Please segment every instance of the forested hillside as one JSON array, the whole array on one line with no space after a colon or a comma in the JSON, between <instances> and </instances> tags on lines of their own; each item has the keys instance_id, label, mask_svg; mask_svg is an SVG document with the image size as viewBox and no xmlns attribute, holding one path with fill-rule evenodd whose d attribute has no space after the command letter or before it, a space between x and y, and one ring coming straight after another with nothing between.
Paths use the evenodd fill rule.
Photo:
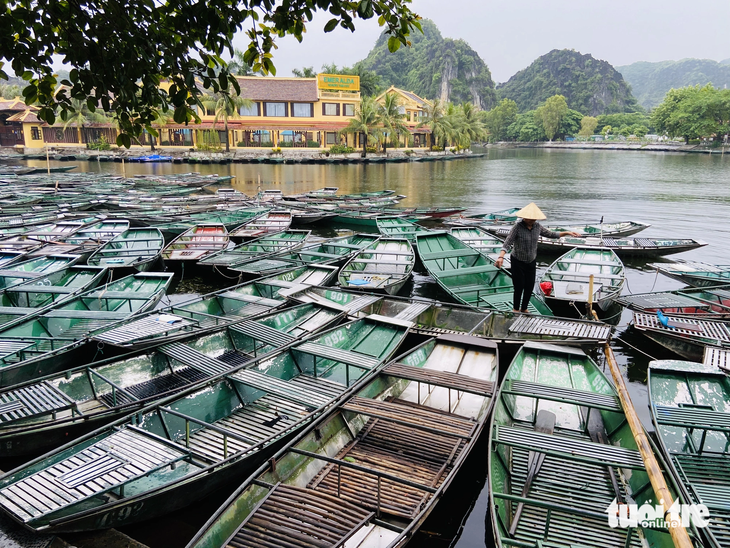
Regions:
<instances>
[{"instance_id":1,"label":"forested hillside","mask_svg":"<svg viewBox=\"0 0 730 548\"><path fill-rule=\"evenodd\" d=\"M631 86L634 95L642 106L648 109L653 108L660 104L669 90L698 85L703 86L709 83L720 89L730 85L730 59L719 62L703 59L683 59L679 61L649 62L639 62L616 68Z\"/></svg>"},{"instance_id":2,"label":"forested hillside","mask_svg":"<svg viewBox=\"0 0 730 548\"><path fill-rule=\"evenodd\" d=\"M641 109L621 74L608 63L594 58L588 54L584 55L573 50L554 50L534 61L530 66L514 75L509 81L498 86L499 97L514 100L521 112L534 109L550 97L559 94L566 98L569 108L591 116L621 112L632 112Z\"/></svg>"},{"instance_id":3,"label":"forested hillside","mask_svg":"<svg viewBox=\"0 0 730 548\"><path fill-rule=\"evenodd\" d=\"M465 41L443 38L439 30L431 20L422 20L423 34L415 32L410 35L411 47L401 47L396 53L390 53L387 45L388 39L385 34L381 35L366 59L362 61L364 67L375 72L381 79L381 85L387 87L391 85L411 91L427 99L440 99L457 103L469 102L486 111L496 103L495 86L488 67L480 57Z\"/></svg>"}]
</instances>

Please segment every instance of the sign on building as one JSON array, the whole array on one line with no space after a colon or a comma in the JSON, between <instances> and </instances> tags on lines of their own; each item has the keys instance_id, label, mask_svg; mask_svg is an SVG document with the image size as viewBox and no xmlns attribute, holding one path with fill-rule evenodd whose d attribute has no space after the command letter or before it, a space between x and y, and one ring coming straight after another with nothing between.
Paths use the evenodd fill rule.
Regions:
<instances>
[{"instance_id":1,"label":"sign on building","mask_svg":"<svg viewBox=\"0 0 730 548\"><path fill-rule=\"evenodd\" d=\"M349 75L317 74L318 88L322 90L341 91L360 91L360 83L359 76Z\"/></svg>"}]
</instances>

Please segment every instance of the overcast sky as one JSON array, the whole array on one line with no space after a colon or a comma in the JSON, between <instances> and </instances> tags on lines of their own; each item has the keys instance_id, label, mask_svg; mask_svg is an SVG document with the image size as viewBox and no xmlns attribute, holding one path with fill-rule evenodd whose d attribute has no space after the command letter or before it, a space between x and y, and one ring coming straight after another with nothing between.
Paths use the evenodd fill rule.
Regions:
<instances>
[{"instance_id":1,"label":"overcast sky","mask_svg":"<svg viewBox=\"0 0 730 548\"><path fill-rule=\"evenodd\" d=\"M640 61L676 60L689 57L719 60L730 58L730 36L727 31L730 20L730 3L725 0L707 0L703 2L680 0L665 0L658 2L643 0L613 0L601 2L568 0L497 0L413 0L412 9L422 17L432 19L445 37L465 39L486 62L496 82L504 82L537 58L553 49L571 48L618 66ZM279 48L274 56L278 76L290 76L292 68L312 66L318 71L324 63L334 62L339 66L353 64L367 55L381 31L375 20L355 22L357 30L354 34L342 29L326 34L321 30L329 18L327 14L319 14L309 26L302 44L290 37L278 41ZM244 50L246 42L243 35L237 38L236 47Z\"/></svg>"}]
</instances>

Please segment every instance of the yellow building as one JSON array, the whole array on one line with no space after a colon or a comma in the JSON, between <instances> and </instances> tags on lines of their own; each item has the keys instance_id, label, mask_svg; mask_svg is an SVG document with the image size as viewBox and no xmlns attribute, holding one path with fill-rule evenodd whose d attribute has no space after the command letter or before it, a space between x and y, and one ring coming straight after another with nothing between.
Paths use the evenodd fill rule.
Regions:
<instances>
[{"instance_id":1,"label":"yellow building","mask_svg":"<svg viewBox=\"0 0 730 548\"><path fill-rule=\"evenodd\" d=\"M151 136L145 132L133 146L191 149L210 139L210 133L215 131L222 148L228 142L231 149L255 147L264 148L319 148L339 144L360 147L361 136L341 133L355 113L361 101L358 76L320 74L315 78L238 77L242 96L253 102L251 106L241 108L238 115L229 117L227 134L222 119L215 123L215 111L198 112L202 123L189 125L165 124L158 129L159 134L153 144ZM37 109L26 105L17 97L14 101L0 101L0 146L14 146L30 148L80 146L104 140L114 146L118 132L113 123L89 123L65 128L61 125L48 126L36 117ZM427 129L416 127L422 118L427 101L410 92L391 87L376 99L380 102L386 93L397 93L412 137L411 146L426 146Z\"/></svg>"},{"instance_id":2,"label":"yellow building","mask_svg":"<svg viewBox=\"0 0 730 548\"><path fill-rule=\"evenodd\" d=\"M418 127L425 117L427 108L433 105L431 102L422 98L415 93L391 86L377 97L376 102L383 104L386 95L394 93L398 96L398 101L400 105L399 109L405 116L404 123L408 128L414 143L410 146L417 147L422 147L427 145L427 136L430 131L425 127Z\"/></svg>"}]
</instances>

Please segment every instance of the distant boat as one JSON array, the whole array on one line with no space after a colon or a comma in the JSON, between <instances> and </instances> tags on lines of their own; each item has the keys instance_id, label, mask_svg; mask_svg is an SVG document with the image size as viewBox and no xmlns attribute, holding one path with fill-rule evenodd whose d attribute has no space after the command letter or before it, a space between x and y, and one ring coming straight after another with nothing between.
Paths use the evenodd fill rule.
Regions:
<instances>
[{"instance_id":1,"label":"distant boat","mask_svg":"<svg viewBox=\"0 0 730 548\"><path fill-rule=\"evenodd\" d=\"M730 284L715 287L683 289L668 291L652 292L640 294L623 295L616 299L617 303L634 311L646 313L655 313L660 310L663 314L696 316L721 317L725 319L730 319Z\"/></svg>"},{"instance_id":2,"label":"distant boat","mask_svg":"<svg viewBox=\"0 0 730 548\"><path fill-rule=\"evenodd\" d=\"M556 232L577 232L583 238L587 237L606 238L624 238L639 232L649 227L650 225L633 221L625 221L621 222L597 224L592 223L584 224L565 224L549 223L541 224L550 230ZM498 225L486 226L486 222L483 228L501 237L506 237L509 233L512 227Z\"/></svg>"},{"instance_id":3,"label":"distant boat","mask_svg":"<svg viewBox=\"0 0 730 548\"><path fill-rule=\"evenodd\" d=\"M730 265L714 265L701 262L681 260L667 263L651 263L646 266L655 268L661 273L667 276L693 286L698 287L707 287L730 283Z\"/></svg>"},{"instance_id":4,"label":"distant boat","mask_svg":"<svg viewBox=\"0 0 730 548\"><path fill-rule=\"evenodd\" d=\"M687 239L634 238L596 237L565 237L554 239L540 237L538 247L539 251L562 253L573 247L590 247L610 249L620 257L655 256L661 256L684 252L708 245L703 240Z\"/></svg>"},{"instance_id":5,"label":"distant boat","mask_svg":"<svg viewBox=\"0 0 730 548\"><path fill-rule=\"evenodd\" d=\"M288 210L272 210L264 215L248 222L230 231L229 235L231 239L238 242L247 239L257 238L265 235L283 231L289 229L292 223L292 213Z\"/></svg>"}]
</instances>

